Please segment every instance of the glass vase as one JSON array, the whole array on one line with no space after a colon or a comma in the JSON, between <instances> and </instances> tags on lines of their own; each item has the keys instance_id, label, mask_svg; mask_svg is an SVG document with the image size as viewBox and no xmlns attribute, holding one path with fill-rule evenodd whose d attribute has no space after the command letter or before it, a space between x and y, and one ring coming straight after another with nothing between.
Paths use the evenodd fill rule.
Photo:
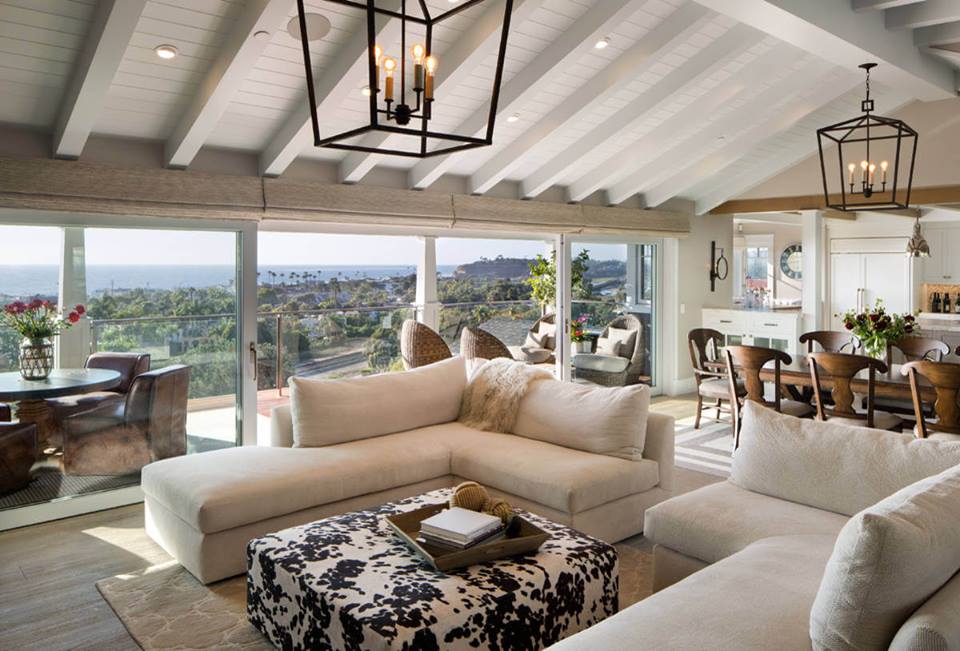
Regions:
<instances>
[{"instance_id":1,"label":"glass vase","mask_svg":"<svg viewBox=\"0 0 960 651\"><path fill-rule=\"evenodd\" d=\"M19 351L19 371L24 380L37 381L46 379L52 371L54 366L54 346L51 339L33 339L25 338L21 343Z\"/></svg>"}]
</instances>

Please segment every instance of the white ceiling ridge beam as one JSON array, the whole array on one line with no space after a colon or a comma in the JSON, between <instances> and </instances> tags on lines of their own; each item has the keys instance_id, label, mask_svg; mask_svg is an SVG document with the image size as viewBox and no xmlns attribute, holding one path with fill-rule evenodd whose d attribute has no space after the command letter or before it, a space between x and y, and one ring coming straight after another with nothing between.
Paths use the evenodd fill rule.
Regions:
<instances>
[{"instance_id":1,"label":"white ceiling ridge beam","mask_svg":"<svg viewBox=\"0 0 960 651\"><path fill-rule=\"evenodd\" d=\"M95 9L83 47L79 54L69 85L65 93L54 130L53 143L53 155L59 158L75 159L79 158L104 103L107 94L142 13L147 0L100 0Z\"/></svg>"},{"instance_id":2,"label":"white ceiling ridge beam","mask_svg":"<svg viewBox=\"0 0 960 651\"><path fill-rule=\"evenodd\" d=\"M703 214L765 182L813 155L816 155L816 145L814 143L801 150L785 150L772 159L765 159L733 178L725 178L714 184L713 189L708 190L696 199L696 214ZM900 94L899 96L883 97L885 104L888 98L896 111L911 99ZM834 101L843 101L847 98L842 97ZM762 171L758 174L754 172L758 168ZM881 91L878 96L886 95ZM857 98L851 98L854 103Z\"/></svg>"},{"instance_id":3,"label":"white ceiling ridge beam","mask_svg":"<svg viewBox=\"0 0 960 651\"><path fill-rule=\"evenodd\" d=\"M927 47L950 44L960 43L960 22L954 22L917 29L913 33L915 45L919 47Z\"/></svg>"},{"instance_id":4,"label":"white ceiling ridge beam","mask_svg":"<svg viewBox=\"0 0 960 651\"><path fill-rule=\"evenodd\" d=\"M885 23L888 30L910 30L953 22L960 21L960 3L956 0L928 0L924 2L913 5L893 8L885 13Z\"/></svg>"},{"instance_id":5,"label":"white ceiling ridge beam","mask_svg":"<svg viewBox=\"0 0 960 651\"><path fill-rule=\"evenodd\" d=\"M759 56L716 87L675 114L637 141L624 144L624 148L600 164L589 170L567 188L567 197L569 201L579 202L601 188L616 188L623 181L633 176L639 170L658 165L659 158L676 146L678 134L689 132L689 125L703 122L704 118L749 92L753 84L770 77L783 69L783 62L791 59L796 53L796 49L782 42L772 50ZM622 197L615 197L608 193L608 200L612 206L621 203L636 190ZM702 129L691 134L690 138L702 143Z\"/></svg>"},{"instance_id":6,"label":"white ceiling ridge beam","mask_svg":"<svg viewBox=\"0 0 960 651\"><path fill-rule=\"evenodd\" d=\"M926 0L851 0L852 9L855 11L883 10L924 2Z\"/></svg>"},{"instance_id":7,"label":"white ceiling ridge beam","mask_svg":"<svg viewBox=\"0 0 960 651\"><path fill-rule=\"evenodd\" d=\"M587 47L592 48L595 41L636 11L631 0L604 0L601 7L592 8L561 36L549 45L502 87L497 108L497 116L513 113L524 99L534 96L568 65L581 57ZM409 186L415 189L425 189L443 175L457 158L449 155L426 159L416 164L409 172ZM481 135L486 127L490 110L490 102L485 102L455 129L456 134Z\"/></svg>"},{"instance_id":8,"label":"white ceiling ridge beam","mask_svg":"<svg viewBox=\"0 0 960 651\"><path fill-rule=\"evenodd\" d=\"M368 76L368 42L366 21L356 30L329 60L329 64L314 77L318 114L322 115L336 110L352 91L356 93ZM284 122L259 157L259 171L262 176L275 177L281 175L303 150L313 144L312 124L306 90L293 112ZM392 42L400 36L400 21L378 13L375 20L376 41ZM402 0L388 0L377 6L390 11L399 11Z\"/></svg>"},{"instance_id":9,"label":"white ceiling ridge beam","mask_svg":"<svg viewBox=\"0 0 960 651\"><path fill-rule=\"evenodd\" d=\"M522 195L527 198L536 196L555 184L570 170L583 164L582 160L598 147L623 142L625 133L633 129L653 111L688 86L713 74L733 58L759 43L765 36L750 27L737 25L685 61L632 101L592 129L573 144L557 155L522 182Z\"/></svg>"},{"instance_id":10,"label":"white ceiling ridge beam","mask_svg":"<svg viewBox=\"0 0 960 651\"><path fill-rule=\"evenodd\" d=\"M165 145L165 166L182 169L188 167L209 136L214 131L233 98L269 43L269 39L259 40L253 36L256 32L263 31L272 34L284 25L287 17L296 6L295 0L251 0L236 21L219 54L200 86L200 90L182 116Z\"/></svg>"},{"instance_id":11,"label":"white ceiling ridge beam","mask_svg":"<svg viewBox=\"0 0 960 651\"><path fill-rule=\"evenodd\" d=\"M615 60L600 71L545 116L535 121L533 125L487 161L471 177L469 183L475 192L484 193L501 181L522 163L523 157L549 142L552 136L565 126L601 104L615 94L624 81L635 78L654 65L658 56L673 49L717 15L694 3L687 3L674 12Z\"/></svg>"},{"instance_id":12,"label":"white ceiling ridge beam","mask_svg":"<svg viewBox=\"0 0 960 651\"><path fill-rule=\"evenodd\" d=\"M492 3L491 7L476 21L472 24L466 35L457 39L441 56L442 70L449 70L436 80L434 90L437 103L441 105L445 96L472 74L482 63L486 57L497 49L502 31L504 8L498 3ZM385 155L366 152L349 152L339 166L339 181L345 183L359 183ZM511 26L515 27L525 22L547 0L516 0L511 15ZM359 144L366 147L380 147L392 136L384 132L374 132L365 136Z\"/></svg>"},{"instance_id":13,"label":"white ceiling ridge beam","mask_svg":"<svg viewBox=\"0 0 960 651\"><path fill-rule=\"evenodd\" d=\"M836 0L694 0L701 4L741 22L752 26L839 66L852 70L870 60L884 65L874 73L877 80L890 86L900 88L915 98L929 101L956 97L955 71L948 63L916 48L910 32L892 33L885 28L885 12L854 12L847 3Z\"/></svg>"},{"instance_id":14,"label":"white ceiling ridge beam","mask_svg":"<svg viewBox=\"0 0 960 651\"><path fill-rule=\"evenodd\" d=\"M644 193L643 197L647 206L656 206L674 197L683 195L685 191L694 186L702 179L712 175L738 160L758 145L788 130L809 115L855 88L861 83L855 74L850 74L847 78L849 83L839 82L820 85L806 97L789 102L769 118L758 124L741 137L736 139L730 144L687 167L675 173L671 177Z\"/></svg>"},{"instance_id":15,"label":"white ceiling ridge beam","mask_svg":"<svg viewBox=\"0 0 960 651\"><path fill-rule=\"evenodd\" d=\"M751 100L749 105L730 112L708 125L702 130L659 155L657 149L638 148L635 154L623 162L629 173L623 180L607 188L611 204L621 203L634 194L656 187L663 181L696 164L703 156L702 152L720 136L727 137L725 148L736 147L736 140L728 134L742 134L764 116L769 115L772 107L787 105L796 97L807 91L827 74L834 66L817 58L813 58L807 65L768 87ZM786 59L771 54L770 58L781 61ZM782 108L776 114L784 113Z\"/></svg>"}]
</instances>

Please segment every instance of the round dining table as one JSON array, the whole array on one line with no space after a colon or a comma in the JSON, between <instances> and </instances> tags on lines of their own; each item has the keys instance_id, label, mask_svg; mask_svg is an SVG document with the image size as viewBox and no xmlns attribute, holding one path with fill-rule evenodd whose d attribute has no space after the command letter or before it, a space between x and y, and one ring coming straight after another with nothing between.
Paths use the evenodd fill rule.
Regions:
<instances>
[{"instance_id":1,"label":"round dining table","mask_svg":"<svg viewBox=\"0 0 960 651\"><path fill-rule=\"evenodd\" d=\"M47 424L51 411L47 399L107 390L117 387L121 382L121 374L117 371L102 369L57 369L52 372L49 377L43 380L26 380L17 372L0 373L0 402L17 402L17 417L19 421L36 424L38 440L41 451L48 447L48 429Z\"/></svg>"}]
</instances>

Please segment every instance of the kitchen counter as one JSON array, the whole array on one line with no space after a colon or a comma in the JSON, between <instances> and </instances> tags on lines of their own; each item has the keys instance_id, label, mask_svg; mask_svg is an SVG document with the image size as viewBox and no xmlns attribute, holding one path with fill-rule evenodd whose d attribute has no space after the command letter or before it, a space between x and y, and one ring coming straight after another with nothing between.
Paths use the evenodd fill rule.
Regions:
<instances>
[{"instance_id":1,"label":"kitchen counter","mask_svg":"<svg viewBox=\"0 0 960 651\"><path fill-rule=\"evenodd\" d=\"M926 312L921 312L917 317L921 330L921 334L939 332L960 333L960 314L953 314Z\"/></svg>"}]
</instances>

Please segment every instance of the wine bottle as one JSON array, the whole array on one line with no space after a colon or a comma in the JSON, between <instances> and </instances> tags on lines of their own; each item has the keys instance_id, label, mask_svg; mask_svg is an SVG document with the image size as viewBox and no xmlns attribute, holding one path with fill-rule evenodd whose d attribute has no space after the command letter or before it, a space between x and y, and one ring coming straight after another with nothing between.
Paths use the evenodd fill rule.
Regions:
<instances>
[{"instance_id":1,"label":"wine bottle","mask_svg":"<svg viewBox=\"0 0 960 651\"><path fill-rule=\"evenodd\" d=\"M940 296L938 292L934 292L932 301L931 310L934 313L939 313L941 310L941 303Z\"/></svg>"},{"instance_id":2,"label":"wine bottle","mask_svg":"<svg viewBox=\"0 0 960 651\"><path fill-rule=\"evenodd\" d=\"M945 292L942 305L942 312L948 314L952 312L951 303L949 293Z\"/></svg>"},{"instance_id":3,"label":"wine bottle","mask_svg":"<svg viewBox=\"0 0 960 651\"><path fill-rule=\"evenodd\" d=\"M960 314L960 293L959 291L954 302L954 310L956 314Z\"/></svg>"}]
</instances>

